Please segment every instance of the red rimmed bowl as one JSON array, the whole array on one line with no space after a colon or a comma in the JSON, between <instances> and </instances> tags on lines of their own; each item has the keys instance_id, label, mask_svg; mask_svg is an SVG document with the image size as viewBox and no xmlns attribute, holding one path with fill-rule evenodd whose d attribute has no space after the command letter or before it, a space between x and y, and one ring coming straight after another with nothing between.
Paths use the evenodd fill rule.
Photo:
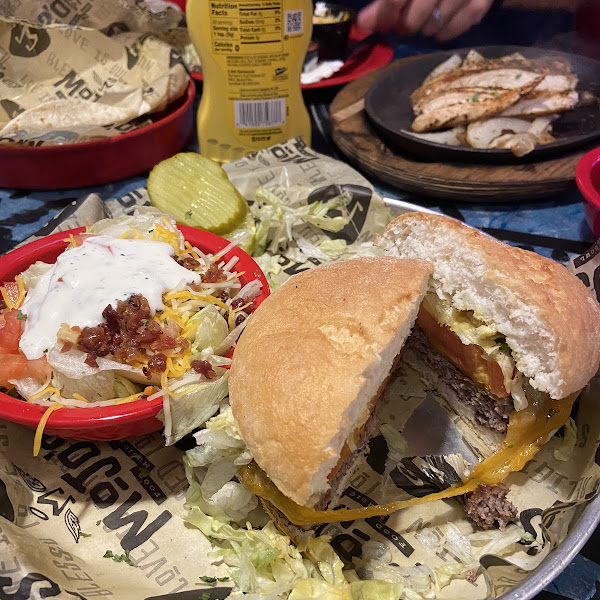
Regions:
<instances>
[{"instance_id":1,"label":"red rimmed bowl","mask_svg":"<svg viewBox=\"0 0 600 600\"><path fill-rule=\"evenodd\" d=\"M132 176L149 170L159 162L179 152L194 132L194 118L193 103L196 91L195 82L191 79L185 94L170 104L164 111L151 115L152 123L136 130L107 138L76 144L64 144L33 147L10 145L0 145L0 187L36 190L45 190L81 187L102 184Z\"/></svg>"},{"instance_id":2,"label":"red rimmed bowl","mask_svg":"<svg viewBox=\"0 0 600 600\"><path fill-rule=\"evenodd\" d=\"M575 176L577 185L584 198L584 211L586 219L590 227L596 236L600 238L600 146L587 153L581 158L576 167Z\"/></svg>"},{"instance_id":3,"label":"red rimmed bowl","mask_svg":"<svg viewBox=\"0 0 600 600\"><path fill-rule=\"evenodd\" d=\"M51 413L43 433L69 439L98 441L124 439L163 429L163 423L155 417L162 408L162 396L150 401L140 400L120 405L97 407L66 407ZM83 227L54 234L32 242L0 257L0 283L14 280L16 276L36 261L53 262L66 247L69 234L82 232ZM0 418L35 429L47 407L16 399L0 392ZM257 278L262 284L262 293L254 301L254 309L269 295L269 287L265 277L257 263L245 252L234 246L224 257L228 259L237 256L236 271L245 273L239 277L242 286ZM186 240L204 252L214 254L227 246L231 242L212 233L186 226L179 226L180 230Z\"/></svg>"}]
</instances>

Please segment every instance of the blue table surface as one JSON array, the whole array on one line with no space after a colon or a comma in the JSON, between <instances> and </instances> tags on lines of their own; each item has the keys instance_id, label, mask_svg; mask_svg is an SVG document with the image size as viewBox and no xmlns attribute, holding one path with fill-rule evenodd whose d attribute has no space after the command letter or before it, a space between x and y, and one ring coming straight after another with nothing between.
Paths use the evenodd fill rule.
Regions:
<instances>
[{"instance_id":1,"label":"blue table surface","mask_svg":"<svg viewBox=\"0 0 600 600\"><path fill-rule=\"evenodd\" d=\"M515 202L508 204L491 204L464 202L444 202L431 198L403 192L372 179L372 183L383 196L426 206L462 220L514 245L529 249L564 263L587 250L596 239L585 221L581 195L575 187L568 192L533 202ZM53 191L0 189L0 254L5 252L40 229L54 216L75 200L95 192L105 199L117 198L145 185L147 173L127 179L95 187ZM568 598L575 600L586 600L600 596L600 534L597 530L586 546L566 570L538 596L537 600ZM304 94L313 122L313 146L316 150L343 160L343 156L329 137L328 107L337 90L326 89ZM425 50L397 43L394 54L398 58ZM187 146L187 150L198 151L197 141L193 138Z\"/></svg>"}]
</instances>

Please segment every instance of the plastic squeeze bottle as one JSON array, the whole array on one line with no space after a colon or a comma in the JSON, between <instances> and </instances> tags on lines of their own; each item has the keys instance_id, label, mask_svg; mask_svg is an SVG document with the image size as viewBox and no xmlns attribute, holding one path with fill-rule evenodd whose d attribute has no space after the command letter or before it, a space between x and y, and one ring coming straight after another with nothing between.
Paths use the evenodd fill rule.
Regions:
<instances>
[{"instance_id":1,"label":"plastic squeeze bottle","mask_svg":"<svg viewBox=\"0 0 600 600\"><path fill-rule=\"evenodd\" d=\"M201 60L204 81L202 95L197 117L197 127L201 154L220 162L233 160L252 152L300 135L309 146L311 136L310 119L302 97L300 77L312 30L312 0L187 0L186 10L188 30Z\"/></svg>"}]
</instances>

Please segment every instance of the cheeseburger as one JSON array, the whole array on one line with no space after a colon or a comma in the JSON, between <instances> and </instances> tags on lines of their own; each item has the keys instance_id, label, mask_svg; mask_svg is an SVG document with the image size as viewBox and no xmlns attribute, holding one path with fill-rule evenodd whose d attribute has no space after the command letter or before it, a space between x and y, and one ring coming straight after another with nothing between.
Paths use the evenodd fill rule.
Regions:
<instances>
[{"instance_id":1,"label":"cheeseburger","mask_svg":"<svg viewBox=\"0 0 600 600\"><path fill-rule=\"evenodd\" d=\"M230 374L230 403L241 434L255 459L240 471L240 480L257 496L278 525L297 540L314 524L383 515L416 504L464 494L481 502L489 492L497 501L502 480L511 472L519 470L567 420L578 393L596 372L600 361L600 307L582 283L564 267L537 254L510 247L452 219L432 214L410 213L393 220L376 243L388 253L388 257L356 259L307 271L293 277L258 307L237 346ZM426 497L355 509L327 510L337 502L376 428L376 402L393 368L400 359L417 369L428 386L444 397L457 413L475 426L494 453L476 465L462 483Z\"/></svg>"},{"instance_id":2,"label":"cheeseburger","mask_svg":"<svg viewBox=\"0 0 600 600\"><path fill-rule=\"evenodd\" d=\"M263 499L266 510L281 527L283 521L282 513L295 524L310 525L320 522L312 516L336 501L377 427L374 408L411 329L428 286L432 268L427 261L381 257L360 258L308 270L294 276L270 295L254 313L236 347L229 378L230 404L240 432L256 461L241 473L242 480L250 490ZM301 507L306 509L308 519L297 519L289 512Z\"/></svg>"}]
</instances>

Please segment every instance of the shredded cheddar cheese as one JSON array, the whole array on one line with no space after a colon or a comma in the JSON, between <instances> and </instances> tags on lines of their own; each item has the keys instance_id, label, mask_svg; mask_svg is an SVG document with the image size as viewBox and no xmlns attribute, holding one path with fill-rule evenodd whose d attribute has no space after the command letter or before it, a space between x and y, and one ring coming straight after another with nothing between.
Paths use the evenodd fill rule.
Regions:
<instances>
[{"instance_id":1,"label":"shredded cheddar cheese","mask_svg":"<svg viewBox=\"0 0 600 600\"><path fill-rule=\"evenodd\" d=\"M28 397L30 401L40 398L48 393L50 398L53 394L60 395L60 390L54 386L48 385L43 388L37 392Z\"/></svg>"},{"instance_id":2,"label":"shredded cheddar cheese","mask_svg":"<svg viewBox=\"0 0 600 600\"><path fill-rule=\"evenodd\" d=\"M157 223L155 225L155 229L153 233L153 239L166 243L172 246L176 254L180 252L181 249L179 243L179 239L176 233Z\"/></svg>"},{"instance_id":3,"label":"shredded cheddar cheese","mask_svg":"<svg viewBox=\"0 0 600 600\"><path fill-rule=\"evenodd\" d=\"M78 393L74 392L73 394L73 398L77 400L88 403L91 402Z\"/></svg>"},{"instance_id":4,"label":"shredded cheddar cheese","mask_svg":"<svg viewBox=\"0 0 600 600\"><path fill-rule=\"evenodd\" d=\"M69 234L68 238L63 239L63 242L67 243L72 247L76 247L81 244L77 242L77 240L73 234Z\"/></svg>"},{"instance_id":5,"label":"shredded cheddar cheese","mask_svg":"<svg viewBox=\"0 0 600 600\"><path fill-rule=\"evenodd\" d=\"M184 243L184 245L187 251L194 259L199 260L200 258L199 254L197 253L190 243L186 240Z\"/></svg>"},{"instance_id":6,"label":"shredded cheddar cheese","mask_svg":"<svg viewBox=\"0 0 600 600\"><path fill-rule=\"evenodd\" d=\"M22 275L17 275L14 284L6 284L0 287L0 293L4 301L9 309L18 309L24 302L26 291ZM14 288L16 283L16 289Z\"/></svg>"},{"instance_id":7,"label":"shredded cheddar cheese","mask_svg":"<svg viewBox=\"0 0 600 600\"><path fill-rule=\"evenodd\" d=\"M39 453L41 446L41 441L43 432L50 416L54 412L59 409L64 407L64 405L58 402L56 402L48 407L44 413L37 426L34 438L33 449L33 456L36 457Z\"/></svg>"}]
</instances>

